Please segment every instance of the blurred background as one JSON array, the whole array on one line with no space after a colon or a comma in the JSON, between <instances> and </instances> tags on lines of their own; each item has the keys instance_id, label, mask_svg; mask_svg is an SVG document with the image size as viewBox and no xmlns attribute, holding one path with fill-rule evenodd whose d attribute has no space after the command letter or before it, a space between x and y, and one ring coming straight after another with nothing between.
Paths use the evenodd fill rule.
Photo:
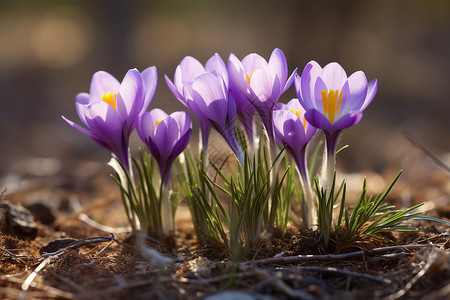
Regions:
<instances>
[{"instance_id":1,"label":"blurred background","mask_svg":"<svg viewBox=\"0 0 450 300\"><path fill-rule=\"evenodd\" d=\"M362 69L369 80L378 77L379 87L377 95L358 125L345 131L341 144L351 144L341 156L338 167L347 172L370 170L380 173L389 168L405 168L404 160L411 155L423 155L402 134L407 130L439 157L450 151L450 92L450 1L391 0L379 1L244 1L240 0L216 1L199 0L187 1L164 0L156 1L89 0L46 1L34 0L1 0L0 5L0 185L13 190L19 179L28 176L49 176L74 172L83 161L103 166L111 155L92 141L63 122L61 114L79 123L74 104L76 93L88 92L92 74L98 70L106 70L121 80L128 69L136 67L141 71L152 64L158 67L159 83L151 108L160 107L169 112L184 109L171 94L164 81L164 73L172 79L176 67L184 56L191 55L204 62L217 51L226 62L231 51L241 59L252 51L268 58L274 48L280 48L286 55L291 73L297 66L300 73L310 60L316 60L321 66L337 60L349 74ZM280 100L286 102L295 96L292 87ZM133 147L141 145L134 136Z\"/></svg>"}]
</instances>

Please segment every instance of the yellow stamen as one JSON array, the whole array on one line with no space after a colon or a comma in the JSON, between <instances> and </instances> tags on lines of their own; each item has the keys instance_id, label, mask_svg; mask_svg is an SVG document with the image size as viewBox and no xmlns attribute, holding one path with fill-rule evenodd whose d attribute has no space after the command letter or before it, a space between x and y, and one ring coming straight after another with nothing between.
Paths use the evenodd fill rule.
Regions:
<instances>
[{"instance_id":1,"label":"yellow stamen","mask_svg":"<svg viewBox=\"0 0 450 300\"><path fill-rule=\"evenodd\" d=\"M300 109L296 110L289 110L292 112L297 115L298 118L301 119L300 113ZM304 128L306 128L306 118L304 118L302 123Z\"/></svg>"},{"instance_id":2,"label":"yellow stamen","mask_svg":"<svg viewBox=\"0 0 450 300\"><path fill-rule=\"evenodd\" d=\"M115 110L116 108L117 96L117 92L114 92L113 94L110 92L106 93L105 92L102 96L102 100L107 103L111 105Z\"/></svg>"},{"instance_id":3,"label":"yellow stamen","mask_svg":"<svg viewBox=\"0 0 450 300\"><path fill-rule=\"evenodd\" d=\"M297 115L298 118L300 118L300 110L299 109L297 110L289 110L292 112Z\"/></svg>"},{"instance_id":4,"label":"yellow stamen","mask_svg":"<svg viewBox=\"0 0 450 300\"><path fill-rule=\"evenodd\" d=\"M156 129L156 128L160 122L161 122L165 119L163 118L159 118L161 119L156 120L155 125L155 131Z\"/></svg>"},{"instance_id":5,"label":"yellow stamen","mask_svg":"<svg viewBox=\"0 0 450 300\"><path fill-rule=\"evenodd\" d=\"M335 119L335 118L339 113L340 108L343 95L343 94L342 90L339 94L339 90L332 90L330 89L329 91L325 90L322 90L321 92L323 107L325 117L329 119L331 123L334 123Z\"/></svg>"},{"instance_id":6,"label":"yellow stamen","mask_svg":"<svg viewBox=\"0 0 450 300\"><path fill-rule=\"evenodd\" d=\"M253 75L253 73L257 70L254 70L251 74L251 75L248 73L246 73L246 78L249 84L250 84L251 78Z\"/></svg>"}]
</instances>

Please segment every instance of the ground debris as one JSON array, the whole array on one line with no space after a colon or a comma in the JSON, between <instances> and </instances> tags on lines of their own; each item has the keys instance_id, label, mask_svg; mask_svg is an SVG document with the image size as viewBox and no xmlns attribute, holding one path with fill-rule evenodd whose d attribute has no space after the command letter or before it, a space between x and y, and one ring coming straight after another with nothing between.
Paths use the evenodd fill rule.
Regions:
<instances>
[{"instance_id":1,"label":"ground debris","mask_svg":"<svg viewBox=\"0 0 450 300\"><path fill-rule=\"evenodd\" d=\"M4 234L16 237L20 239L27 240L32 240L36 238L38 230L38 227L30 211L23 206L10 203L8 201L2 200L0 204L0 224L1 226L0 231Z\"/></svg>"}]
</instances>

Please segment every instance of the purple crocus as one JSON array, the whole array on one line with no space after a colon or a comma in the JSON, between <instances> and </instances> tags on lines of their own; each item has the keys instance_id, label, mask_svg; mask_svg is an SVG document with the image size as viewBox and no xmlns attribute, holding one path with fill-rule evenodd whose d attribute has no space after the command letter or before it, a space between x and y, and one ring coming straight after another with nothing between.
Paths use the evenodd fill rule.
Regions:
<instances>
[{"instance_id":1,"label":"purple crocus","mask_svg":"<svg viewBox=\"0 0 450 300\"><path fill-rule=\"evenodd\" d=\"M220 76L224 82L226 87L228 88L228 78L226 66L219 54L216 53L208 60L204 66L196 59L190 56L186 56L180 63L175 70L174 81L172 82L166 74L165 77L166 82L169 88L176 98L184 105L188 108L187 99L185 93L185 85L190 84L200 75L206 73L211 73L217 76ZM200 123L202 143L202 146L205 156L207 152L208 140L211 127L208 121L196 115Z\"/></svg>"},{"instance_id":2,"label":"purple crocus","mask_svg":"<svg viewBox=\"0 0 450 300\"><path fill-rule=\"evenodd\" d=\"M236 116L236 105L231 93L228 89L226 83L220 75L215 75L211 73L203 73L196 78L191 82L185 85L183 91L187 101L187 105L199 119L203 123L215 129L227 142L240 162L243 163L243 154L240 146L236 139L234 132L234 124Z\"/></svg>"},{"instance_id":3,"label":"purple crocus","mask_svg":"<svg viewBox=\"0 0 450 300\"><path fill-rule=\"evenodd\" d=\"M311 61L306 65L301 76L295 75L295 90L301 104L306 110L305 117L312 125L324 131L326 140L327 154L322 177L323 177L325 187L329 189L334 173L337 142L342 130L358 123L361 119L363 114L363 110L371 103L377 91L378 83L376 78L368 83L365 74L361 71L357 71L348 77L344 69L337 63L330 63L322 69L317 62Z\"/></svg>"},{"instance_id":4,"label":"purple crocus","mask_svg":"<svg viewBox=\"0 0 450 300\"><path fill-rule=\"evenodd\" d=\"M275 138L278 143L284 146L285 144L287 150L293 158L297 166L299 172L302 185L304 192L304 200L302 204L302 217L304 225L309 229L316 221L316 209L313 196L309 174L305 157L306 155L306 146L316 133L318 129L310 124L305 118L305 111L297 99L293 99L287 104L277 104L276 110L273 111L273 119Z\"/></svg>"},{"instance_id":5,"label":"purple crocus","mask_svg":"<svg viewBox=\"0 0 450 300\"><path fill-rule=\"evenodd\" d=\"M145 112L140 118L137 125L137 131L141 139L147 146L149 150L158 163L163 184L167 186L169 181L171 166L176 158L187 146L190 140L192 132L192 123L189 114L184 111L175 112L169 115L159 108L155 108L149 112Z\"/></svg>"},{"instance_id":6,"label":"purple crocus","mask_svg":"<svg viewBox=\"0 0 450 300\"><path fill-rule=\"evenodd\" d=\"M288 77L288 69L286 57L280 49L274 49L268 62L262 57L254 53L247 55L241 62L234 54L230 54L228 62L228 71L230 83L230 87L234 94L239 94L253 105L260 116L265 127L272 146L274 146L273 134L272 117L273 107L279 99L282 94L292 85L293 79L293 75L296 74L296 70ZM240 102L242 97L236 97Z\"/></svg>"},{"instance_id":7,"label":"purple crocus","mask_svg":"<svg viewBox=\"0 0 450 300\"><path fill-rule=\"evenodd\" d=\"M129 70L121 83L109 73L103 71L99 71L94 74L92 78L89 93L79 93L76 97L76 109L80 119L87 129L69 120L63 116L62 117L68 124L80 132L89 136L100 145L112 152L127 170L129 170L129 152L128 147L129 137L136 125L136 120L146 109L152 100L157 84L157 71L155 67L149 67L141 73L135 69Z\"/></svg>"}]
</instances>

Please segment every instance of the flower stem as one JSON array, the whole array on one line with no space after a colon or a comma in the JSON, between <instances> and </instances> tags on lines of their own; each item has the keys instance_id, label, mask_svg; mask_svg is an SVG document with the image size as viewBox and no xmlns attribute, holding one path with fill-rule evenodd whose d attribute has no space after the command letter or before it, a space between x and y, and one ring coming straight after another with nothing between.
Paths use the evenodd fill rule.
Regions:
<instances>
[{"instance_id":1,"label":"flower stem","mask_svg":"<svg viewBox=\"0 0 450 300\"><path fill-rule=\"evenodd\" d=\"M174 221L171 202L170 199L169 186L163 183L163 181L162 180L160 191L161 214L162 232L164 236L170 236L172 233L174 229Z\"/></svg>"},{"instance_id":2,"label":"flower stem","mask_svg":"<svg viewBox=\"0 0 450 300\"><path fill-rule=\"evenodd\" d=\"M312 228L313 225L317 225L317 211L315 202L308 170L305 157L306 155L306 146L298 153L292 153L295 160L300 177L300 179L304 194L304 198L302 204L301 212L301 216L303 221L303 225L307 228Z\"/></svg>"},{"instance_id":3,"label":"flower stem","mask_svg":"<svg viewBox=\"0 0 450 300\"><path fill-rule=\"evenodd\" d=\"M203 168L206 169L208 161L208 144L209 136L211 128L209 125L203 122L200 122L199 146L199 159L201 156L201 160L203 164Z\"/></svg>"},{"instance_id":4,"label":"flower stem","mask_svg":"<svg viewBox=\"0 0 450 300\"><path fill-rule=\"evenodd\" d=\"M337 146L338 140L341 135L341 130L334 131L324 131L325 137L325 149L323 166L322 173L322 187L326 190L331 190L331 186L332 184L335 171Z\"/></svg>"}]
</instances>

